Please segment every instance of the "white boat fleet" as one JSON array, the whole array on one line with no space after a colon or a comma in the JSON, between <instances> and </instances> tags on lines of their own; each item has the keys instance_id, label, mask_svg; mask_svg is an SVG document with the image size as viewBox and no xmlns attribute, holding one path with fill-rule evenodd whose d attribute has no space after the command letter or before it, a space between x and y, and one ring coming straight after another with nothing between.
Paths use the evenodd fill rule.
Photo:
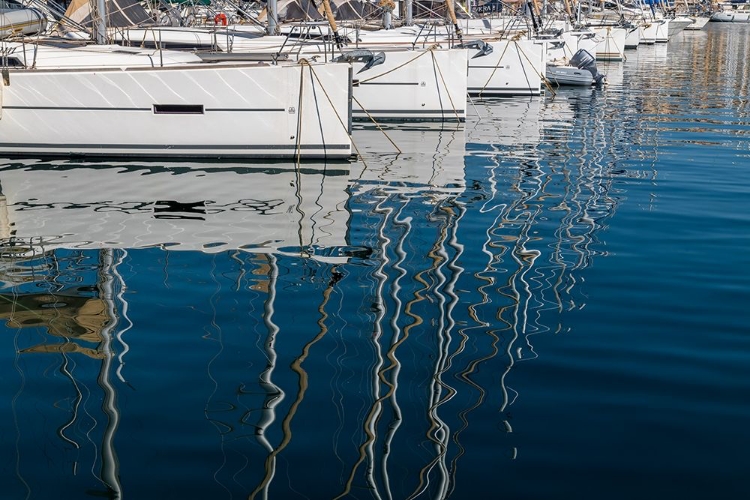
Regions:
<instances>
[{"instance_id":1,"label":"white boat fleet","mask_svg":"<svg viewBox=\"0 0 750 500\"><path fill-rule=\"evenodd\" d=\"M626 50L644 44L665 42L695 22L687 16L668 16L645 4L606 10L577 5L574 12L568 1L525 6L513 15L490 17L456 16L452 1L446 2L445 20L421 21L412 18L415 1L408 1L396 27L393 18L402 6L385 0L376 5L360 2L360 9L334 4L337 12L364 12L368 4L376 22L359 15L358 21L336 20L328 0L318 14L297 4L269 2L270 12L248 13L230 2L186 9L148 12L142 4L126 0L99 0L93 11L114 13L106 20L94 15L88 0L74 0L64 14L36 0L33 7L0 0L0 157L73 157L236 158L296 160L349 159L357 150L351 139L352 121L393 122L433 121L462 123L465 119L467 103L473 97L535 96L561 85L597 85L606 81L596 68L596 60L624 61ZM304 12L304 23L279 23L279 12Z\"/></svg>"}]
</instances>

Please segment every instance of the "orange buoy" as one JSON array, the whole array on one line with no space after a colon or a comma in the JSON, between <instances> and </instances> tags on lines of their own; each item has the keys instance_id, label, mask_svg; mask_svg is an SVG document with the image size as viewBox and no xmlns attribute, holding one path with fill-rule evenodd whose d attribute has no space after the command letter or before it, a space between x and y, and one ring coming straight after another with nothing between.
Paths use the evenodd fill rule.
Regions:
<instances>
[{"instance_id":1,"label":"orange buoy","mask_svg":"<svg viewBox=\"0 0 750 500\"><path fill-rule=\"evenodd\" d=\"M218 25L219 24L224 25L222 26L227 26L227 22L228 22L226 14L222 13L219 13L215 15L214 19L214 23Z\"/></svg>"}]
</instances>

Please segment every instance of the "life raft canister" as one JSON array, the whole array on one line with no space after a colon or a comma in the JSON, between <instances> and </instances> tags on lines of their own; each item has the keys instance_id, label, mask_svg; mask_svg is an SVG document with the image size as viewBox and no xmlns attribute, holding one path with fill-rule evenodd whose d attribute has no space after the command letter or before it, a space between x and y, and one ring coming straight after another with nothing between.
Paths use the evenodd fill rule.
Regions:
<instances>
[{"instance_id":1,"label":"life raft canister","mask_svg":"<svg viewBox=\"0 0 750 500\"><path fill-rule=\"evenodd\" d=\"M224 25L222 26L227 26L227 22L228 20L226 14L222 13L219 13L215 15L214 19L214 23L218 25L219 24Z\"/></svg>"}]
</instances>

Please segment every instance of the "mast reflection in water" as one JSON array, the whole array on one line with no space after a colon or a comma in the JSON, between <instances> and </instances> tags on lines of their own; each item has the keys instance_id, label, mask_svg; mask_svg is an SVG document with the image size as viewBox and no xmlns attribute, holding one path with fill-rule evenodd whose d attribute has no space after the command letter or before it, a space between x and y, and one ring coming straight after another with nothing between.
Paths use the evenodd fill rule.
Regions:
<instances>
[{"instance_id":1,"label":"mast reflection in water","mask_svg":"<svg viewBox=\"0 0 750 500\"><path fill-rule=\"evenodd\" d=\"M750 417L748 407L704 399L703 414L696 407L700 384L746 388L743 377L705 376L720 364L745 375L741 360L711 356L702 332L669 308L682 304L692 279L677 272L657 283L671 294L629 293L638 264L665 259L664 206L694 184L665 188L663 179L692 173L673 158L705 139L725 157L746 153L741 138L750 128L744 115L731 125L735 138L717 144L715 132L683 126L672 116L702 99L686 95L669 100L630 83L660 78L653 69L671 61L655 47L625 63L602 68L610 77L609 88L559 90L555 98L473 102L468 123L457 130L424 128L386 131L402 153L378 130L363 128L353 134L365 159L344 170L323 165L282 169L243 165L177 166L126 163L90 165L64 163L6 164L0 169L5 205L1 205L4 365L1 397L11 417L3 429L3 480L10 498L79 498L87 494L115 498L452 498L523 497L628 498L642 487L628 483L612 493L612 485L632 474L650 479L658 492L673 484L669 471L694 471L697 453L680 447L688 421L658 405L661 384L671 384L670 404L728 425L699 435L725 443L711 474L738 481L727 433L744 431L725 415ZM724 299L711 319L738 350L746 346L733 321L746 294L747 276L723 285L704 267L702 281ZM638 440L620 440L631 427L659 446L644 454ZM670 325L703 349L670 351L676 341ZM726 214L707 205L705 212L669 210L723 222ZM708 69L690 57L691 70L664 69L671 79ZM685 361L676 375L659 367L676 359ZM745 257L729 248L725 255L739 269ZM720 239L724 245L746 245L748 236ZM707 44L701 33L681 51ZM667 257L672 263L693 261L675 251ZM719 32L708 39L717 47L727 34ZM657 475L667 457L671 459L664 480ZM724 188L735 201L748 193ZM710 362L700 374L687 365ZM727 300L725 285L740 297ZM707 237L693 243L711 248ZM748 226L748 215L732 215Z\"/></svg>"}]
</instances>

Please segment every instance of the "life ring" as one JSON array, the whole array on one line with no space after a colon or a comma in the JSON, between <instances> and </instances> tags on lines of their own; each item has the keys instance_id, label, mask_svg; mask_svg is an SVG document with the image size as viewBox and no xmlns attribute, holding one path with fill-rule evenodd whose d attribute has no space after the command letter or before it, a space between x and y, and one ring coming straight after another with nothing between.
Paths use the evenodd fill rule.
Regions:
<instances>
[{"instance_id":1,"label":"life ring","mask_svg":"<svg viewBox=\"0 0 750 500\"><path fill-rule=\"evenodd\" d=\"M219 13L215 15L214 19L214 23L218 25L219 24L224 25L222 26L227 26L227 18L226 14L222 13Z\"/></svg>"}]
</instances>

